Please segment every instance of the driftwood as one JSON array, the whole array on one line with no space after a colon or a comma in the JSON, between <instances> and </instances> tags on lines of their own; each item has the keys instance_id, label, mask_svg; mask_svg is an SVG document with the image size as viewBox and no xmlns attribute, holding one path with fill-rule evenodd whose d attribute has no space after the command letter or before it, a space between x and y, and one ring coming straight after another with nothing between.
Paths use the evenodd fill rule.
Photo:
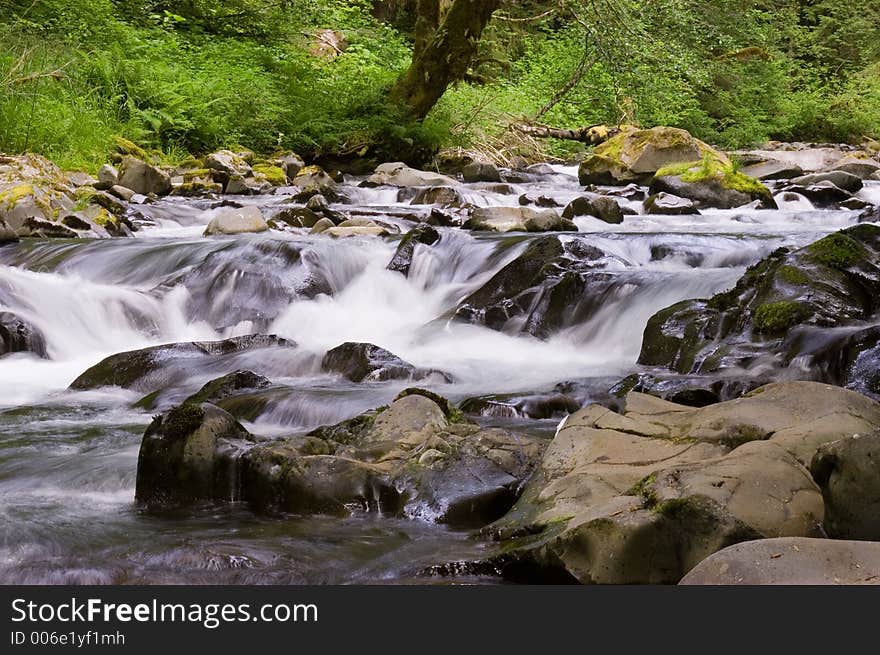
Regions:
<instances>
[{"instance_id":1,"label":"driftwood","mask_svg":"<svg viewBox=\"0 0 880 655\"><path fill-rule=\"evenodd\" d=\"M593 145L601 143L621 132L618 127L603 125L595 125L574 129L563 129L525 123L518 123L511 126L515 130L527 135L538 138L552 138L578 141Z\"/></svg>"}]
</instances>

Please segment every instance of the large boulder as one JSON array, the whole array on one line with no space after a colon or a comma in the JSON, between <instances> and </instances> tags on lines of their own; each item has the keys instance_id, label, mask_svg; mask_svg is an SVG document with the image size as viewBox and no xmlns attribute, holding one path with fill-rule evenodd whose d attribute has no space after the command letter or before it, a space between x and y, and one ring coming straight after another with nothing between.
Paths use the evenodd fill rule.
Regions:
<instances>
[{"instance_id":1,"label":"large boulder","mask_svg":"<svg viewBox=\"0 0 880 655\"><path fill-rule=\"evenodd\" d=\"M221 150L210 154L205 157L204 163L207 168L221 173L228 177L234 176L238 176L243 178L251 175L252 171L251 167L246 158L249 153L237 153L230 150Z\"/></svg>"},{"instance_id":2,"label":"large boulder","mask_svg":"<svg viewBox=\"0 0 880 655\"><path fill-rule=\"evenodd\" d=\"M475 209L470 218L463 227L474 231L507 232L577 231L577 227L572 221L561 217L553 210L538 211L527 207L486 207Z\"/></svg>"},{"instance_id":3,"label":"large boulder","mask_svg":"<svg viewBox=\"0 0 880 655\"><path fill-rule=\"evenodd\" d=\"M45 337L39 329L16 314L5 311L0 311L0 357L7 354L21 352L29 352L43 358L48 358Z\"/></svg>"},{"instance_id":4,"label":"large boulder","mask_svg":"<svg viewBox=\"0 0 880 655\"><path fill-rule=\"evenodd\" d=\"M500 183L502 180L499 170L493 164L485 162L473 161L463 166L461 171L464 181L469 183L482 182L491 182Z\"/></svg>"},{"instance_id":5,"label":"large boulder","mask_svg":"<svg viewBox=\"0 0 880 655\"><path fill-rule=\"evenodd\" d=\"M259 208L255 206L250 205L246 207L225 209L219 212L209 223L205 230L204 235L232 235L244 233L256 233L266 231L269 227Z\"/></svg>"},{"instance_id":6,"label":"large boulder","mask_svg":"<svg viewBox=\"0 0 880 655\"><path fill-rule=\"evenodd\" d=\"M442 174L414 169L401 162L379 164L373 174L364 181L363 186L376 186L419 187L440 186L447 187L456 186L457 182L452 178Z\"/></svg>"},{"instance_id":7,"label":"large boulder","mask_svg":"<svg viewBox=\"0 0 880 655\"><path fill-rule=\"evenodd\" d=\"M387 515L447 523L457 527L476 527L492 521L507 512L540 458L544 441L495 429L484 429L463 419L445 399L423 390L406 390L386 408L374 410L335 425L320 428L307 435L255 443L228 414L209 404L185 404L156 419L145 434L138 466L137 499L154 503L214 500L244 500L258 510L346 516L356 512L375 511Z\"/></svg>"},{"instance_id":8,"label":"large boulder","mask_svg":"<svg viewBox=\"0 0 880 655\"><path fill-rule=\"evenodd\" d=\"M730 166L727 156L694 137L684 130L668 127L656 127L644 130L629 128L596 147L591 155L581 163L578 173L580 184L617 185L632 182L648 182L660 168L672 165L700 161L706 156Z\"/></svg>"},{"instance_id":9,"label":"large boulder","mask_svg":"<svg viewBox=\"0 0 880 655\"><path fill-rule=\"evenodd\" d=\"M675 583L703 559L733 543L759 538L821 536L824 510L821 493L803 464L821 445L848 435L853 421L880 421L880 405L854 393L814 383L780 383L762 387L744 398L703 408L684 407L644 394L630 393L620 414L593 404L564 419L521 498L506 515L484 531L499 542L482 563L471 563L475 570L495 570L514 580L596 583Z\"/></svg>"},{"instance_id":10,"label":"large boulder","mask_svg":"<svg viewBox=\"0 0 880 655\"><path fill-rule=\"evenodd\" d=\"M131 156L126 155L122 160L120 167L118 184L137 193L145 195L153 194L162 195L170 193L172 189L171 178L168 173L153 165Z\"/></svg>"},{"instance_id":11,"label":"large boulder","mask_svg":"<svg viewBox=\"0 0 880 655\"><path fill-rule=\"evenodd\" d=\"M375 345L367 343L346 342L328 351L322 361L322 367L325 371L339 374L353 382L374 381L383 381L396 379L415 380L422 380L428 377L435 376L448 381L449 377L438 371L418 368L400 358L389 351Z\"/></svg>"},{"instance_id":12,"label":"large boulder","mask_svg":"<svg viewBox=\"0 0 880 655\"><path fill-rule=\"evenodd\" d=\"M790 183L807 187L825 182L829 182L838 188L851 193L855 193L862 189L863 185L861 178L855 175L846 172L842 170L836 170L828 172L809 174L799 177L793 178Z\"/></svg>"},{"instance_id":13,"label":"large boulder","mask_svg":"<svg viewBox=\"0 0 880 655\"><path fill-rule=\"evenodd\" d=\"M813 457L810 468L814 478L821 488L825 504L825 529L831 538L880 541L880 431L857 433L835 442L823 445Z\"/></svg>"},{"instance_id":14,"label":"large boulder","mask_svg":"<svg viewBox=\"0 0 880 655\"><path fill-rule=\"evenodd\" d=\"M645 329L639 362L646 365L665 366L682 373L703 372L748 365L764 354L782 354L786 362L799 353L795 328L799 326L835 327L871 317L880 307L880 226L861 224L828 236L799 250L779 249L747 271L734 288L710 298L684 301L660 311L649 320Z\"/></svg>"},{"instance_id":15,"label":"large boulder","mask_svg":"<svg viewBox=\"0 0 880 655\"><path fill-rule=\"evenodd\" d=\"M707 155L702 160L666 166L656 171L649 190L651 194L667 193L692 200L697 208L709 208L726 209L738 207L758 200L761 207L775 208L776 204L768 188L758 181L734 169L732 165L719 159Z\"/></svg>"},{"instance_id":16,"label":"large boulder","mask_svg":"<svg viewBox=\"0 0 880 655\"><path fill-rule=\"evenodd\" d=\"M680 585L833 585L878 584L880 580L880 543L795 537L783 537L744 542L730 546L703 560L682 579Z\"/></svg>"},{"instance_id":17,"label":"large boulder","mask_svg":"<svg viewBox=\"0 0 880 655\"><path fill-rule=\"evenodd\" d=\"M148 505L188 503L201 500L216 500L235 501L240 499L238 460L253 438L230 414L211 404L191 404L187 403L174 408L165 414L157 416L146 430L142 441L138 459L135 499Z\"/></svg>"},{"instance_id":18,"label":"large boulder","mask_svg":"<svg viewBox=\"0 0 880 655\"><path fill-rule=\"evenodd\" d=\"M601 304L595 301L614 284L613 276L600 270L603 266L604 253L584 240L574 239L563 242L556 236L547 235L530 240L522 252L478 289L460 301L453 315L454 320L479 324L497 330L521 332L544 338L561 328L584 323Z\"/></svg>"}]
</instances>

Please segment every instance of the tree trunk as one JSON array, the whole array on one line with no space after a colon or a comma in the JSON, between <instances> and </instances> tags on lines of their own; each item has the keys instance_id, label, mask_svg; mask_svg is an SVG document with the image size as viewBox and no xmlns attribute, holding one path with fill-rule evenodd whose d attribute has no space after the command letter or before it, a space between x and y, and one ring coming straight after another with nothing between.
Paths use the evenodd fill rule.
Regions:
<instances>
[{"instance_id":1,"label":"tree trunk","mask_svg":"<svg viewBox=\"0 0 880 655\"><path fill-rule=\"evenodd\" d=\"M562 129L539 125L520 123L510 126L516 130L527 135L538 138L550 138L579 141L592 145L596 145L620 133L620 128L600 124L574 129Z\"/></svg>"},{"instance_id":2,"label":"tree trunk","mask_svg":"<svg viewBox=\"0 0 880 655\"><path fill-rule=\"evenodd\" d=\"M464 77L477 52L482 32L502 0L419 0L415 49L410 67L397 81L391 91L391 100L405 107L410 115L419 119L424 118L442 96L450 84L460 80Z\"/></svg>"}]
</instances>

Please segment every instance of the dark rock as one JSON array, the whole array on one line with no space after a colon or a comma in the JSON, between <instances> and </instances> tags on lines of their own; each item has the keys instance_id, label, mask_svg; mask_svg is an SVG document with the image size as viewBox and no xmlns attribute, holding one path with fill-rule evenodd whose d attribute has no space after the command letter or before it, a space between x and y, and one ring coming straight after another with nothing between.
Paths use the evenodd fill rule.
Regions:
<instances>
[{"instance_id":1,"label":"dark rock","mask_svg":"<svg viewBox=\"0 0 880 655\"><path fill-rule=\"evenodd\" d=\"M688 182L676 175L670 175L653 178L649 190L651 196L645 206L658 194L665 193L671 196L691 200L697 209L709 208L726 209L740 207L748 204L755 200L760 200L767 208L775 208L775 204L766 188L763 193L746 193L742 191L724 187L721 182L714 179L710 179L694 182ZM653 211L649 213L660 213Z\"/></svg>"},{"instance_id":2,"label":"dark rock","mask_svg":"<svg viewBox=\"0 0 880 655\"><path fill-rule=\"evenodd\" d=\"M282 222L293 227L300 227L311 228L322 218L312 210L306 207L292 207L283 209L273 215L270 220Z\"/></svg>"},{"instance_id":3,"label":"dark rock","mask_svg":"<svg viewBox=\"0 0 880 655\"><path fill-rule=\"evenodd\" d=\"M492 329L520 331L544 338L562 327L582 323L602 304L602 295L614 283L609 274L595 270L604 256L600 250L579 239L574 239L563 245L555 235L533 239L518 257L499 271L479 289L460 302L454 314L454 319L484 325Z\"/></svg>"},{"instance_id":4,"label":"dark rock","mask_svg":"<svg viewBox=\"0 0 880 655\"><path fill-rule=\"evenodd\" d=\"M518 201L521 206L535 205L535 206L547 208L556 208L561 205L554 199L550 197L542 195L537 197L526 194L519 195ZM571 218L570 216L565 218Z\"/></svg>"},{"instance_id":5,"label":"dark rock","mask_svg":"<svg viewBox=\"0 0 880 655\"><path fill-rule=\"evenodd\" d=\"M270 386L271 382L265 377L247 370L239 370L208 382L195 394L186 399L185 403L195 404L210 403L216 404L239 391L262 389Z\"/></svg>"},{"instance_id":6,"label":"dark rock","mask_svg":"<svg viewBox=\"0 0 880 655\"><path fill-rule=\"evenodd\" d=\"M0 217L0 246L11 243L18 242L19 238L15 231Z\"/></svg>"},{"instance_id":7,"label":"dark rock","mask_svg":"<svg viewBox=\"0 0 880 655\"><path fill-rule=\"evenodd\" d=\"M660 192L652 195L647 198L644 204L645 213L649 214L670 215L696 215L700 213L693 201L664 192Z\"/></svg>"},{"instance_id":8,"label":"dark rock","mask_svg":"<svg viewBox=\"0 0 880 655\"><path fill-rule=\"evenodd\" d=\"M682 373L708 372L730 367L746 366L762 354L796 354L796 326L836 327L854 321L867 319L880 309L880 227L868 224L861 224L828 236L793 253L781 248L748 270L735 287L708 300L697 299L682 302L660 311L650 319L646 328L639 362L646 365L665 366Z\"/></svg>"},{"instance_id":9,"label":"dark rock","mask_svg":"<svg viewBox=\"0 0 880 655\"><path fill-rule=\"evenodd\" d=\"M828 536L837 539L848 539L880 541L880 432L874 431L867 434L856 434L819 447L809 467L813 477L821 489L825 505L824 526Z\"/></svg>"},{"instance_id":10,"label":"dark rock","mask_svg":"<svg viewBox=\"0 0 880 655\"><path fill-rule=\"evenodd\" d=\"M399 272L408 277L408 275L416 248L419 243L429 246L433 245L441 239L439 232L428 224L420 224L405 234L402 238L395 253L387 267L390 270Z\"/></svg>"},{"instance_id":11,"label":"dark rock","mask_svg":"<svg viewBox=\"0 0 880 655\"><path fill-rule=\"evenodd\" d=\"M271 335L250 335L213 342L188 342L164 345L112 355L86 371L70 384L70 389L85 390L108 386L118 386L147 393L170 386L187 378L196 364L210 358L237 354L271 347L296 348L296 343Z\"/></svg>"},{"instance_id":12,"label":"dark rock","mask_svg":"<svg viewBox=\"0 0 880 655\"><path fill-rule=\"evenodd\" d=\"M45 339L41 331L36 327L15 314L7 311L0 311L0 356L18 352L27 352L32 353L42 358L48 358Z\"/></svg>"},{"instance_id":13,"label":"dark rock","mask_svg":"<svg viewBox=\"0 0 880 655\"><path fill-rule=\"evenodd\" d=\"M252 437L231 415L216 406L207 404L183 404L155 418L145 432L139 453L135 499L148 505L183 504L203 500L218 500L233 501L241 499L240 489L239 458L248 447Z\"/></svg>"},{"instance_id":14,"label":"dark rock","mask_svg":"<svg viewBox=\"0 0 880 655\"><path fill-rule=\"evenodd\" d=\"M417 190L410 204L417 205L439 205L443 207L462 207L465 203L461 195L456 189L449 187L430 187Z\"/></svg>"},{"instance_id":15,"label":"dark rock","mask_svg":"<svg viewBox=\"0 0 880 655\"><path fill-rule=\"evenodd\" d=\"M795 193L805 197L816 206L822 208L832 206L845 201L851 198L851 194L845 190L841 189L829 181L826 180L821 182L807 186L794 184L788 185L784 187L784 191L788 193Z\"/></svg>"},{"instance_id":16,"label":"dark rock","mask_svg":"<svg viewBox=\"0 0 880 655\"><path fill-rule=\"evenodd\" d=\"M339 374L353 382L374 381L383 381L397 379L423 379L436 375L447 381L452 380L447 375L435 370L419 369L388 351L372 344L364 343L347 342L328 351L322 361L322 367L325 371Z\"/></svg>"},{"instance_id":17,"label":"dark rock","mask_svg":"<svg viewBox=\"0 0 880 655\"><path fill-rule=\"evenodd\" d=\"M587 215L595 217L609 224L622 224L624 215L619 204L611 198L604 196L596 196L592 197L582 196L577 198L567 205L562 214L563 218L571 219L575 217Z\"/></svg>"}]
</instances>

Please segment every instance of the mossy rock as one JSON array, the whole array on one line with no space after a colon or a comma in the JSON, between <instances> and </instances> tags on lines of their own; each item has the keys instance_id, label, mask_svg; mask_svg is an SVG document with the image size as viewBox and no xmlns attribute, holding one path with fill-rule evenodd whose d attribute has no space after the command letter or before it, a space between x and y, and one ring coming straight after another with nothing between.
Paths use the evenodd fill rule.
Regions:
<instances>
[{"instance_id":1,"label":"mossy rock","mask_svg":"<svg viewBox=\"0 0 880 655\"><path fill-rule=\"evenodd\" d=\"M849 268L866 259L870 253L865 247L849 236L843 233L834 233L808 246L808 250L811 256L817 263L834 268L841 269Z\"/></svg>"},{"instance_id":2,"label":"mossy rock","mask_svg":"<svg viewBox=\"0 0 880 655\"><path fill-rule=\"evenodd\" d=\"M670 165L657 170L651 185L651 193L666 192L695 201L700 208L710 207L726 209L744 205L754 200L759 200L762 207L775 208L776 204L768 188L756 179L739 172L732 163L724 161L707 152L701 160Z\"/></svg>"},{"instance_id":3,"label":"mossy rock","mask_svg":"<svg viewBox=\"0 0 880 655\"><path fill-rule=\"evenodd\" d=\"M252 170L256 173L262 174L268 182L274 186L284 186L287 182L287 177L283 169L278 166L264 163L254 165Z\"/></svg>"},{"instance_id":4,"label":"mossy rock","mask_svg":"<svg viewBox=\"0 0 880 655\"><path fill-rule=\"evenodd\" d=\"M776 335L783 334L787 330L796 325L810 315L809 307L803 303L795 301L779 301L759 305L755 311L753 320L755 329L758 333Z\"/></svg>"},{"instance_id":5,"label":"mossy rock","mask_svg":"<svg viewBox=\"0 0 880 655\"><path fill-rule=\"evenodd\" d=\"M593 152L579 167L579 179L581 184L616 184L649 180L660 169L669 165L700 161L707 156L725 165L730 165L730 161L726 155L694 137L685 130L668 127L658 127L642 130L630 127L622 129L620 133L595 148Z\"/></svg>"}]
</instances>

